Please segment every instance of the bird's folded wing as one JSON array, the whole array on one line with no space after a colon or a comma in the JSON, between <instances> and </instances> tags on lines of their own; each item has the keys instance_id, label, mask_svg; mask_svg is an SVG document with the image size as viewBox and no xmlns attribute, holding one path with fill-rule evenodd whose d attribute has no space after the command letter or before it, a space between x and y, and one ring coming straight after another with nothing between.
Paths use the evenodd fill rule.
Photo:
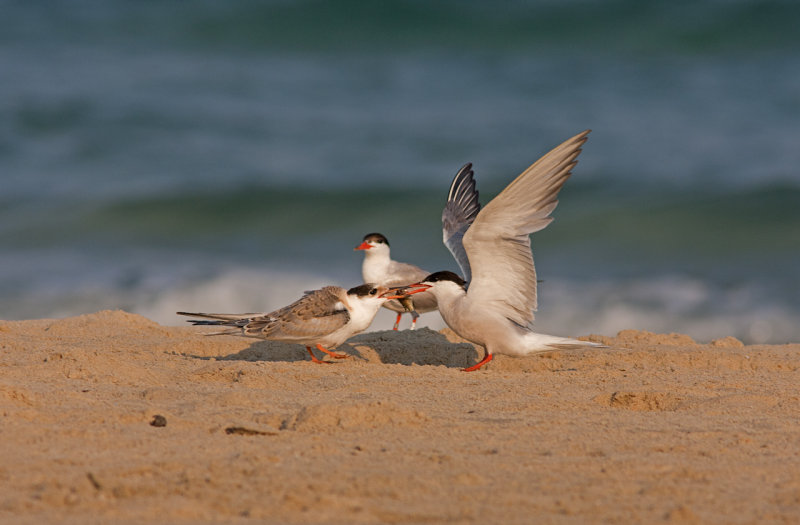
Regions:
<instances>
[{"instance_id":1,"label":"bird's folded wing","mask_svg":"<svg viewBox=\"0 0 800 525\"><path fill-rule=\"evenodd\" d=\"M319 290L310 291L300 299L292 304L261 317L253 318L244 328L245 335L250 335L289 341L295 339L300 341L325 336L341 328L349 321L350 317L342 301L343 291L335 287L326 287Z\"/></svg>"},{"instance_id":2,"label":"bird's folded wing","mask_svg":"<svg viewBox=\"0 0 800 525\"><path fill-rule=\"evenodd\" d=\"M430 273L414 265L392 261L388 271L389 278L380 284L387 287L402 286L419 282L429 275Z\"/></svg>"},{"instance_id":3,"label":"bird's folded wing","mask_svg":"<svg viewBox=\"0 0 800 525\"><path fill-rule=\"evenodd\" d=\"M546 154L522 173L482 209L463 237L463 247L468 255L472 276L468 293L471 298L501 313L510 320L524 326L532 322L537 305L537 282L529 235L546 227L552 220L550 214L557 205L557 194L569 176L588 134L588 130L569 139Z\"/></svg>"},{"instance_id":4,"label":"bird's folded wing","mask_svg":"<svg viewBox=\"0 0 800 525\"><path fill-rule=\"evenodd\" d=\"M463 246L463 236L475 219L480 210L479 196L474 179L474 175L471 162L462 167L453 179L442 215L443 241L456 260L461 270L464 279L469 282L471 278L471 273L469 260Z\"/></svg>"}]
</instances>

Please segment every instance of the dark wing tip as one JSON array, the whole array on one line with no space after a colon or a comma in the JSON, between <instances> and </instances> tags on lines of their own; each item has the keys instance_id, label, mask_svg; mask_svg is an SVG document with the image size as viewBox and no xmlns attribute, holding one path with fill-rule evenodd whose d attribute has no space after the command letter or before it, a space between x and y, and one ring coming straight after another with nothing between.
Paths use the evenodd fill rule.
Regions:
<instances>
[{"instance_id":1,"label":"dark wing tip","mask_svg":"<svg viewBox=\"0 0 800 525\"><path fill-rule=\"evenodd\" d=\"M198 319L187 319L186 322L190 323L194 326L207 325L214 325L218 326L224 324L225 321L220 320ZM185 312L180 311L175 314L179 315L191 317L204 317L204 314L199 313Z\"/></svg>"},{"instance_id":2,"label":"dark wing tip","mask_svg":"<svg viewBox=\"0 0 800 525\"><path fill-rule=\"evenodd\" d=\"M474 172L472 168L472 163L467 163L459 170L453 179L448 194L446 208L451 208L455 213L459 222L471 223L477 215L480 210L479 195L474 178Z\"/></svg>"},{"instance_id":3,"label":"dark wing tip","mask_svg":"<svg viewBox=\"0 0 800 525\"><path fill-rule=\"evenodd\" d=\"M449 201L454 200L458 194L463 193L462 187L466 182L469 186L470 182L473 190L475 186L474 179L474 172L472 169L472 163L467 163L461 167L452 180L447 199Z\"/></svg>"}]
</instances>

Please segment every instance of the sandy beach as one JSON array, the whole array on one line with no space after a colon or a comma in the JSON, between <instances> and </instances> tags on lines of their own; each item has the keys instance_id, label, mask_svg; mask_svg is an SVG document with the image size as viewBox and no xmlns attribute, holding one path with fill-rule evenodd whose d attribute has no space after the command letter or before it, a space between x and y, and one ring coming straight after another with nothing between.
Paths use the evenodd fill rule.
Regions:
<instances>
[{"instance_id":1,"label":"sandy beach","mask_svg":"<svg viewBox=\"0 0 800 525\"><path fill-rule=\"evenodd\" d=\"M800 523L800 344L747 346L730 337L701 344L681 334L661 335L629 330L612 337L572 334L607 344L610 348L552 352L519 359L500 356L477 373L462 373L459 368L474 363L479 353L451 333L428 330L366 333L339 348L352 357L329 365L313 365L302 347L228 336L205 337L201 328L164 327L143 317L120 311L105 311L66 319L0 322L0 523L17 523L499 523Z\"/></svg>"}]
</instances>

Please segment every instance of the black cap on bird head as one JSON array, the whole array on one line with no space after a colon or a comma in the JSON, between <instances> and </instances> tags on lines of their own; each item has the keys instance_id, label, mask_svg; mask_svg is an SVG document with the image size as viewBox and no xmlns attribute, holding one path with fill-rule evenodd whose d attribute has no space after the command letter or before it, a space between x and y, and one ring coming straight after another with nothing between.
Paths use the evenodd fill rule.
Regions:
<instances>
[{"instance_id":1,"label":"black cap on bird head","mask_svg":"<svg viewBox=\"0 0 800 525\"><path fill-rule=\"evenodd\" d=\"M347 291L347 295L353 295L362 297L373 296L378 296L378 288L375 284L367 283L352 288Z\"/></svg>"},{"instance_id":2,"label":"black cap on bird head","mask_svg":"<svg viewBox=\"0 0 800 525\"><path fill-rule=\"evenodd\" d=\"M389 247L389 242L387 238L383 234L379 233L370 233L365 235L363 239L364 242L372 242L380 244L385 244Z\"/></svg>"},{"instance_id":3,"label":"black cap on bird head","mask_svg":"<svg viewBox=\"0 0 800 525\"><path fill-rule=\"evenodd\" d=\"M429 275L423 280L420 282L427 283L432 283L444 281L451 281L457 284L462 288L466 288L466 282L459 276L453 272L449 271L440 271Z\"/></svg>"}]
</instances>

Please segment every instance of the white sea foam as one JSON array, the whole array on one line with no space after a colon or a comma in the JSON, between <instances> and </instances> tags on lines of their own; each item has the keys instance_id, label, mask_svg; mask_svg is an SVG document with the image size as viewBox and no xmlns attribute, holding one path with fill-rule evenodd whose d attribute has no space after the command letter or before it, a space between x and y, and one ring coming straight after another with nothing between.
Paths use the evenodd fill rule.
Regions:
<instances>
[{"instance_id":1,"label":"white sea foam","mask_svg":"<svg viewBox=\"0 0 800 525\"><path fill-rule=\"evenodd\" d=\"M749 343L777 343L800 340L800 328L796 322L797 314L794 307L758 284L724 286L685 276L667 275L643 279L622 279L597 282L580 282L557 279L545 281L540 288L540 310L537 315L536 329L561 335L579 335L593 333L612 335L623 329L636 329L664 333L685 333L702 342L731 335Z\"/></svg>"}]
</instances>

